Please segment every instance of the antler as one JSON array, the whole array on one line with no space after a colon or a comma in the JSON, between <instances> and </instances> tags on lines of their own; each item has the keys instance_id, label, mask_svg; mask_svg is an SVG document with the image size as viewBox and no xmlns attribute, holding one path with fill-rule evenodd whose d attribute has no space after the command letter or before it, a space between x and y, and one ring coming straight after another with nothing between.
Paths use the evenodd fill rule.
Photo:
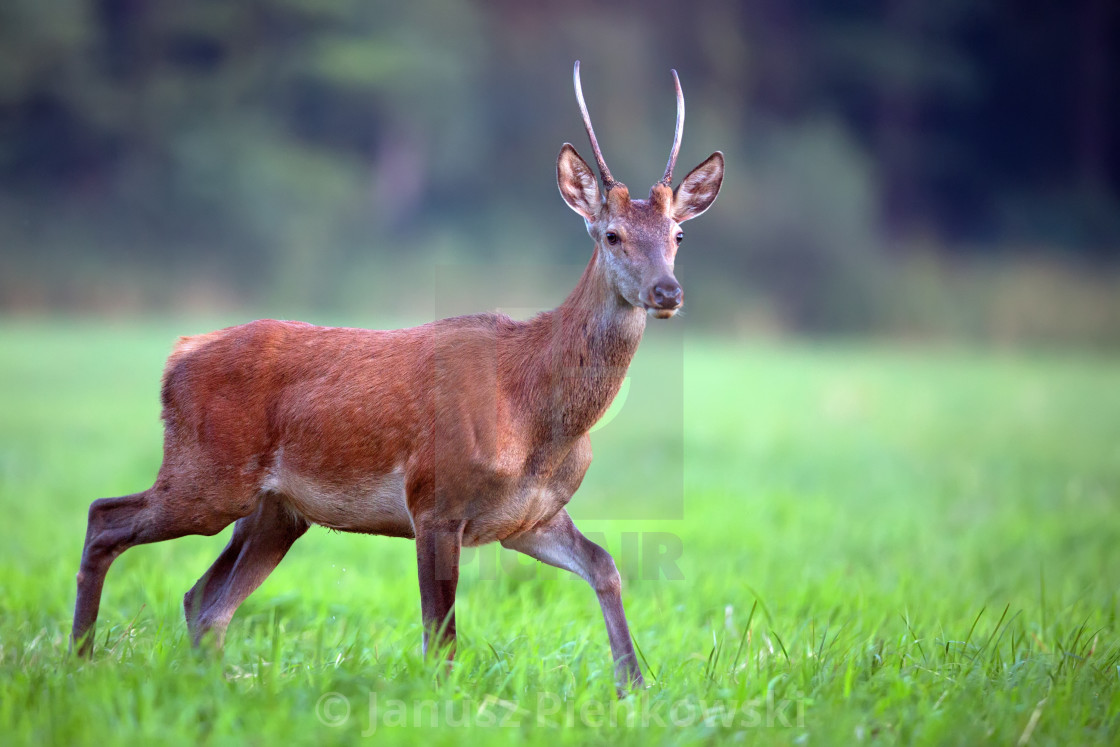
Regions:
<instances>
[{"instance_id":1,"label":"antler","mask_svg":"<svg viewBox=\"0 0 1120 747\"><path fill-rule=\"evenodd\" d=\"M593 129L583 94L580 79L580 62L576 60L574 66L574 85L578 103L586 130L596 159L604 189L608 191L612 189L616 183L607 166L600 149Z\"/></svg>"},{"instance_id":2,"label":"antler","mask_svg":"<svg viewBox=\"0 0 1120 747\"><path fill-rule=\"evenodd\" d=\"M672 74L676 90L677 110L676 126L674 140L665 173L660 183L668 187L672 187L672 174L679 152L682 138L685 115L685 105L683 93L677 72L674 68Z\"/></svg>"}]
</instances>

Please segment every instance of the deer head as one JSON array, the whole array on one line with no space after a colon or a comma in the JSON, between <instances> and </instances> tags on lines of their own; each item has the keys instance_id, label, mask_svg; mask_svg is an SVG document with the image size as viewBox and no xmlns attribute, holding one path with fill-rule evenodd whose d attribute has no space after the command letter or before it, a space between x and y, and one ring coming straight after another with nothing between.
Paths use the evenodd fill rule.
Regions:
<instances>
[{"instance_id":1,"label":"deer head","mask_svg":"<svg viewBox=\"0 0 1120 747\"><path fill-rule=\"evenodd\" d=\"M723 155L718 150L690 172L676 188L672 188L672 174L680 147L685 114L683 93L676 70L672 71L677 95L677 115L675 135L664 177L652 186L647 199L632 199L626 186L613 178L601 153L582 93L578 60L574 68L575 93L602 181L602 191L593 172L571 144L564 143L557 160L557 179L560 192L567 205L584 218L587 229L604 261L609 282L622 300L658 318L672 318L683 304L683 291L673 272L676 253L684 237L681 224L704 213L716 199L722 182L724 167Z\"/></svg>"}]
</instances>

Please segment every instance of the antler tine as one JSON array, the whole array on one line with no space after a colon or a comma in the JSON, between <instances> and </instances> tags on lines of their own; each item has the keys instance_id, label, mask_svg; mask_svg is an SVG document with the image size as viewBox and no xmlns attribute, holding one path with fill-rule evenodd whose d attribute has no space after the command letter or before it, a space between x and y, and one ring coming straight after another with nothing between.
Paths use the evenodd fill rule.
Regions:
<instances>
[{"instance_id":1,"label":"antler tine","mask_svg":"<svg viewBox=\"0 0 1120 747\"><path fill-rule=\"evenodd\" d=\"M672 187L672 174L679 152L682 139L685 114L685 105L683 93L677 72L674 68L671 72L674 80L676 92L677 108L676 126L674 140L665 173L660 183L666 186Z\"/></svg>"},{"instance_id":2,"label":"antler tine","mask_svg":"<svg viewBox=\"0 0 1120 747\"><path fill-rule=\"evenodd\" d=\"M609 191L616 183L607 166L600 149L593 129L583 94L580 77L580 62L576 60L574 66L573 78L576 96L583 120L598 167L605 190Z\"/></svg>"}]
</instances>

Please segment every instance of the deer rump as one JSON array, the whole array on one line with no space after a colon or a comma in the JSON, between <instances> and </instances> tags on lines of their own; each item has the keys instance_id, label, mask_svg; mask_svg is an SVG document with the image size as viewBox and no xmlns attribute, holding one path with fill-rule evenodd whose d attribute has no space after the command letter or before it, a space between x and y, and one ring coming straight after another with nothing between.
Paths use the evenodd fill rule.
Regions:
<instances>
[{"instance_id":1,"label":"deer rump","mask_svg":"<svg viewBox=\"0 0 1120 747\"><path fill-rule=\"evenodd\" d=\"M260 501L279 501L298 518L333 529L414 539L414 517L422 513L450 522L464 522L463 545L475 545L504 540L545 522L569 502L590 462L589 441L515 419L515 401L533 394L529 365L515 365L519 380L499 375L503 359L512 359L518 323L494 313L438 321L410 329L386 331L322 327L300 322L264 320L179 340L166 365L161 395L165 428L164 460L153 491L174 493L204 525L251 515Z\"/></svg>"}]
</instances>

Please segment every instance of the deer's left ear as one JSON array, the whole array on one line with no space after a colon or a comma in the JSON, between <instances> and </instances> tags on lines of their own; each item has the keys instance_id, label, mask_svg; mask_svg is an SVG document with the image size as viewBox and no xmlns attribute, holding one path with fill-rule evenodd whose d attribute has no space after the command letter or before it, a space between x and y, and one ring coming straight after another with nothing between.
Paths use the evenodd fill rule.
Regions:
<instances>
[{"instance_id":1,"label":"deer's left ear","mask_svg":"<svg viewBox=\"0 0 1120 747\"><path fill-rule=\"evenodd\" d=\"M674 192L673 209L673 219L679 223L695 218L707 210L715 200L721 187L724 171L724 161L722 152L716 151L686 176Z\"/></svg>"}]
</instances>

